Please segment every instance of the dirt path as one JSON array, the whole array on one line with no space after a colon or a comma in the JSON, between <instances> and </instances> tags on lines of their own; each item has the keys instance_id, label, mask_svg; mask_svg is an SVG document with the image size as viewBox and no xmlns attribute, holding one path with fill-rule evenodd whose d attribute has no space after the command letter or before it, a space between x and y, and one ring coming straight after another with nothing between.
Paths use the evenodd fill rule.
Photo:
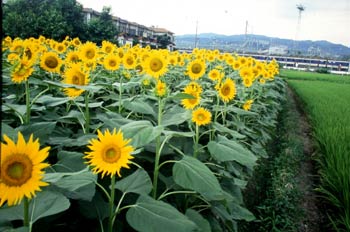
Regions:
<instances>
[{"instance_id":1,"label":"dirt path","mask_svg":"<svg viewBox=\"0 0 350 232\"><path fill-rule=\"evenodd\" d=\"M324 215L321 212L319 199L316 192L314 190L318 181L318 178L316 174L315 161L312 160L312 156L314 152L314 146L313 141L311 138L311 128L306 115L292 90L288 88L287 92L292 105L297 109L301 134L304 139L303 142L303 149L305 158L305 162L302 163L300 169L300 173L298 177L299 181L299 187L302 194L301 206L305 211L305 216L301 222L298 231L301 232L318 232L323 231L325 219Z\"/></svg>"}]
</instances>

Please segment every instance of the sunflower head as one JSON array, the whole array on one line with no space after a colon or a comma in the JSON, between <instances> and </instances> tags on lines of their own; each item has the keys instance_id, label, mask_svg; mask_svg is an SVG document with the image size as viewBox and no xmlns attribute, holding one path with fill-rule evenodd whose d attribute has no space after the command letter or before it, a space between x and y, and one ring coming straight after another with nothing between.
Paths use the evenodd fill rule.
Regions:
<instances>
[{"instance_id":1,"label":"sunflower head","mask_svg":"<svg viewBox=\"0 0 350 232\"><path fill-rule=\"evenodd\" d=\"M119 56L112 53L108 55L104 58L103 62L103 66L105 67L105 69L112 71L118 70L120 65L120 60Z\"/></svg>"},{"instance_id":2,"label":"sunflower head","mask_svg":"<svg viewBox=\"0 0 350 232\"><path fill-rule=\"evenodd\" d=\"M247 111L249 111L251 108L251 104L252 106L253 101L254 100L250 99L246 101L245 102L243 105L243 109Z\"/></svg>"},{"instance_id":3,"label":"sunflower head","mask_svg":"<svg viewBox=\"0 0 350 232\"><path fill-rule=\"evenodd\" d=\"M154 91L156 96L160 97L164 97L167 93L167 88L166 83L162 82L163 81L158 80Z\"/></svg>"},{"instance_id":4,"label":"sunflower head","mask_svg":"<svg viewBox=\"0 0 350 232\"><path fill-rule=\"evenodd\" d=\"M233 80L229 78L227 78L221 85L218 91L219 91L219 95L221 99L225 102L228 102L234 98L236 94L236 89L235 84Z\"/></svg>"},{"instance_id":5,"label":"sunflower head","mask_svg":"<svg viewBox=\"0 0 350 232\"><path fill-rule=\"evenodd\" d=\"M102 173L102 178L106 174L111 176L118 174L119 178L121 176L120 173L121 168L129 168L128 164L130 160L134 158L131 154L135 149L130 145L128 145L132 139L125 139L121 130L120 129L117 133L115 128L111 133L108 129L103 133L98 129L98 138L90 140L88 147L91 151L86 153L85 157L88 161L86 162L93 167L92 170L94 173Z\"/></svg>"},{"instance_id":6,"label":"sunflower head","mask_svg":"<svg viewBox=\"0 0 350 232\"><path fill-rule=\"evenodd\" d=\"M44 174L43 169L49 166L48 164L43 162L48 156L49 147L39 149L40 145L38 139L33 142L33 136L32 134L27 143L20 131L18 134L17 144L4 134L4 139L5 143L1 143L0 182L0 207L7 201L8 206L19 204L24 197L31 199L35 194L36 191L40 191L42 186L49 185L41 180Z\"/></svg>"},{"instance_id":7,"label":"sunflower head","mask_svg":"<svg viewBox=\"0 0 350 232\"><path fill-rule=\"evenodd\" d=\"M168 69L168 61L165 57L164 54L158 51L152 51L154 52L149 52L149 54L147 58L146 56L144 63L143 61L143 66L145 70L146 73L154 77L154 78L158 78L166 73Z\"/></svg>"},{"instance_id":8,"label":"sunflower head","mask_svg":"<svg viewBox=\"0 0 350 232\"><path fill-rule=\"evenodd\" d=\"M60 69L62 65L63 62L55 52L46 52L41 56L40 63L40 67L49 72L58 73L60 73Z\"/></svg>"},{"instance_id":9,"label":"sunflower head","mask_svg":"<svg viewBox=\"0 0 350 232\"><path fill-rule=\"evenodd\" d=\"M201 59L195 59L188 64L187 69L187 73L192 80L196 80L203 76L205 74L206 68L205 62Z\"/></svg>"},{"instance_id":10,"label":"sunflower head","mask_svg":"<svg viewBox=\"0 0 350 232\"><path fill-rule=\"evenodd\" d=\"M84 71L83 70L80 63L74 64L73 62L66 71L65 70L63 83L68 84L70 84L82 86L87 85L89 82L89 73ZM84 91L83 89L69 88L64 88L65 92L69 97L73 98L77 97L83 93Z\"/></svg>"},{"instance_id":11,"label":"sunflower head","mask_svg":"<svg viewBox=\"0 0 350 232\"><path fill-rule=\"evenodd\" d=\"M206 109L202 107L200 107L198 108L192 112L192 120L196 125L200 126L209 124L211 121L211 116L212 116L210 112Z\"/></svg>"}]
</instances>

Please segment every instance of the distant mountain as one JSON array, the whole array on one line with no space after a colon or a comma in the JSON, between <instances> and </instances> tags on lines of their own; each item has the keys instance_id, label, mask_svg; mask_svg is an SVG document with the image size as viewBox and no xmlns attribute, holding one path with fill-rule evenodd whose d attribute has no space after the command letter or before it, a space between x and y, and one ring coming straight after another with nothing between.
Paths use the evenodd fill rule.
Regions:
<instances>
[{"instance_id":1,"label":"distant mountain","mask_svg":"<svg viewBox=\"0 0 350 232\"><path fill-rule=\"evenodd\" d=\"M249 34L247 35L223 35L212 33L203 33L198 35L196 44L198 48L219 49L223 51L267 54L280 55L291 55L308 56L341 59L350 59L350 48L340 44L335 44L324 40L320 41L302 40L304 41L296 41L289 39L283 39L274 37L270 37L262 35ZM175 36L176 47L180 49L194 49L196 35L191 34Z\"/></svg>"}]
</instances>

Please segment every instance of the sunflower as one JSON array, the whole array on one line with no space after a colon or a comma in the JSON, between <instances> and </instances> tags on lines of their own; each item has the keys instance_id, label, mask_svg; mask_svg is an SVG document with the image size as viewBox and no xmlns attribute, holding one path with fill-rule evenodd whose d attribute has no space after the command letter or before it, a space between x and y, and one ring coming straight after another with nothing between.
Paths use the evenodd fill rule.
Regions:
<instances>
[{"instance_id":1,"label":"sunflower","mask_svg":"<svg viewBox=\"0 0 350 232\"><path fill-rule=\"evenodd\" d=\"M87 72L82 71L81 64L77 63L77 64L72 63L70 67L65 71L63 83L67 84L80 85L80 86L87 85L89 82L89 76ZM65 88L64 90L67 95L72 98L78 97L80 95L85 91L83 89L69 88Z\"/></svg>"},{"instance_id":2,"label":"sunflower","mask_svg":"<svg viewBox=\"0 0 350 232\"><path fill-rule=\"evenodd\" d=\"M253 79L254 77L253 69L249 67L244 67L240 69L239 74L241 77L241 78L245 79L246 78Z\"/></svg>"},{"instance_id":3,"label":"sunflower","mask_svg":"<svg viewBox=\"0 0 350 232\"><path fill-rule=\"evenodd\" d=\"M146 73L156 78L158 78L167 72L168 68L167 69L168 64L168 62L167 60L162 53L158 52L151 52L144 62L143 65L144 68Z\"/></svg>"},{"instance_id":4,"label":"sunflower","mask_svg":"<svg viewBox=\"0 0 350 232\"><path fill-rule=\"evenodd\" d=\"M248 88L253 84L253 82L252 78L246 77L247 78L243 78L243 85Z\"/></svg>"},{"instance_id":5,"label":"sunflower","mask_svg":"<svg viewBox=\"0 0 350 232\"><path fill-rule=\"evenodd\" d=\"M127 69L134 69L137 65L137 64L134 54L132 52L128 52L123 55L122 60L123 66Z\"/></svg>"},{"instance_id":6,"label":"sunflower","mask_svg":"<svg viewBox=\"0 0 350 232\"><path fill-rule=\"evenodd\" d=\"M116 45L108 41L104 40L103 42L102 40L102 52L109 54L113 53L116 49Z\"/></svg>"},{"instance_id":7,"label":"sunflower","mask_svg":"<svg viewBox=\"0 0 350 232\"><path fill-rule=\"evenodd\" d=\"M110 54L106 56L103 61L103 66L104 66L106 70L114 71L119 69L120 63L120 59L118 55L112 54Z\"/></svg>"},{"instance_id":8,"label":"sunflower","mask_svg":"<svg viewBox=\"0 0 350 232\"><path fill-rule=\"evenodd\" d=\"M59 54L60 52L60 54L65 52L67 48L67 45L63 42L61 43L57 43L55 47L55 49Z\"/></svg>"},{"instance_id":9,"label":"sunflower","mask_svg":"<svg viewBox=\"0 0 350 232\"><path fill-rule=\"evenodd\" d=\"M56 73L60 73L60 69L62 65L63 62L62 61L57 54L58 53L52 52L46 52L41 56L40 63L40 67L49 72Z\"/></svg>"},{"instance_id":10,"label":"sunflower","mask_svg":"<svg viewBox=\"0 0 350 232\"><path fill-rule=\"evenodd\" d=\"M202 89L199 84L198 84L195 82L191 82L190 84L185 87L184 92L185 93L193 96L193 98L182 99L181 103L184 107L186 109L194 109L200 102L200 95L202 91Z\"/></svg>"},{"instance_id":11,"label":"sunflower","mask_svg":"<svg viewBox=\"0 0 350 232\"><path fill-rule=\"evenodd\" d=\"M217 81L221 79L223 75L221 73L218 69L212 69L208 74L209 79L214 80L212 81Z\"/></svg>"},{"instance_id":12,"label":"sunflower","mask_svg":"<svg viewBox=\"0 0 350 232\"><path fill-rule=\"evenodd\" d=\"M251 108L251 104L252 106L253 101L254 100L250 99L246 101L245 102L243 105L243 109L247 111L249 111Z\"/></svg>"},{"instance_id":13,"label":"sunflower","mask_svg":"<svg viewBox=\"0 0 350 232\"><path fill-rule=\"evenodd\" d=\"M196 80L203 76L206 70L205 62L203 60L199 59L195 59L188 64L187 69L187 73L192 80Z\"/></svg>"},{"instance_id":14,"label":"sunflower","mask_svg":"<svg viewBox=\"0 0 350 232\"><path fill-rule=\"evenodd\" d=\"M32 74L34 70L32 66L32 64L27 64L29 63L25 60L21 59L15 67L11 74L11 78L12 82L16 83L20 83L26 81L31 74Z\"/></svg>"},{"instance_id":15,"label":"sunflower","mask_svg":"<svg viewBox=\"0 0 350 232\"><path fill-rule=\"evenodd\" d=\"M98 48L96 44L91 42L86 42L85 44L81 45L81 47L79 49L79 57L84 61L89 62L93 61L93 62L97 60L98 56Z\"/></svg>"},{"instance_id":16,"label":"sunflower","mask_svg":"<svg viewBox=\"0 0 350 232\"><path fill-rule=\"evenodd\" d=\"M227 78L221 85L219 89L219 95L221 99L225 102L228 102L234 98L236 94L236 89L235 84L233 80L229 78Z\"/></svg>"},{"instance_id":17,"label":"sunflower","mask_svg":"<svg viewBox=\"0 0 350 232\"><path fill-rule=\"evenodd\" d=\"M40 144L38 139L33 142L33 134L30 137L27 143L20 131L18 133L18 137L17 144L4 134L4 139L5 143L1 143L0 184L0 207L6 202L10 206L19 204L24 197L30 199L35 196L35 191L41 191L40 187L49 185L42 181L44 172L42 170L50 165L42 162L48 157L50 147L46 147L40 150L39 148Z\"/></svg>"},{"instance_id":18,"label":"sunflower","mask_svg":"<svg viewBox=\"0 0 350 232\"><path fill-rule=\"evenodd\" d=\"M86 154L85 158L88 159L87 163L93 167L92 171L97 174L98 173L102 173L102 178L106 174L112 176L116 174L120 177L120 171L122 167L129 168L128 164L130 160L134 158L131 154L135 149L130 145L127 144L130 143L131 139L125 140L123 134L120 129L117 133L115 128L111 134L108 129L103 133L99 130L97 130L98 134L98 139L91 139L89 143L88 148L92 151L84 153Z\"/></svg>"},{"instance_id":19,"label":"sunflower","mask_svg":"<svg viewBox=\"0 0 350 232\"><path fill-rule=\"evenodd\" d=\"M192 121L198 125L198 126L205 125L209 124L211 121L211 113L209 111L202 107L200 107L198 108L192 112Z\"/></svg>"},{"instance_id":20,"label":"sunflower","mask_svg":"<svg viewBox=\"0 0 350 232\"><path fill-rule=\"evenodd\" d=\"M68 51L65 61L65 63L76 63L80 61L79 53L76 51L70 51L69 53Z\"/></svg>"},{"instance_id":21,"label":"sunflower","mask_svg":"<svg viewBox=\"0 0 350 232\"><path fill-rule=\"evenodd\" d=\"M81 44L81 42L79 38L77 37L75 38L71 41L71 44L76 47L80 46Z\"/></svg>"},{"instance_id":22,"label":"sunflower","mask_svg":"<svg viewBox=\"0 0 350 232\"><path fill-rule=\"evenodd\" d=\"M158 79L154 92L155 90L155 95L159 97L161 97L165 96L167 92L167 88L165 83L159 80Z\"/></svg>"}]
</instances>

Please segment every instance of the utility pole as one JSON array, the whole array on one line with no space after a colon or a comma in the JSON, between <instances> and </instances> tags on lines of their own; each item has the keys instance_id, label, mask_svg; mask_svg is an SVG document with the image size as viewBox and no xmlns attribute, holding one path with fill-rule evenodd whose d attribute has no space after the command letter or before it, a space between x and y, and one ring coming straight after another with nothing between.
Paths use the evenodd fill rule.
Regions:
<instances>
[{"instance_id":1,"label":"utility pole","mask_svg":"<svg viewBox=\"0 0 350 232\"><path fill-rule=\"evenodd\" d=\"M194 48L197 48L198 37L197 39L198 35L198 19L196 22L196 28L195 39Z\"/></svg>"},{"instance_id":2,"label":"utility pole","mask_svg":"<svg viewBox=\"0 0 350 232\"><path fill-rule=\"evenodd\" d=\"M305 9L305 8L302 4L298 4L297 6L296 4L296 7L298 11L298 18L296 32L294 42L294 50L296 54L297 52L297 41L299 36L301 24L301 17L302 13Z\"/></svg>"}]
</instances>

